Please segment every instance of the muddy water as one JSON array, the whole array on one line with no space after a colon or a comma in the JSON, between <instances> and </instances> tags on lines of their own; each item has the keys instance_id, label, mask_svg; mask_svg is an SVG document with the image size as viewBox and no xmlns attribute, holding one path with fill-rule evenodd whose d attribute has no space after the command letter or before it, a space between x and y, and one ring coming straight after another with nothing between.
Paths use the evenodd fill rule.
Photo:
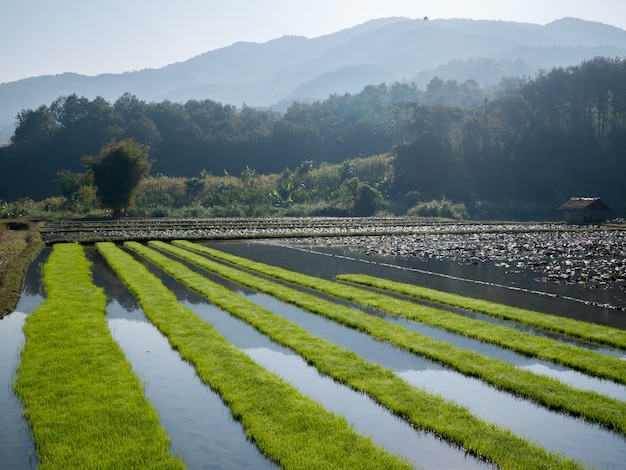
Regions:
<instances>
[{"instance_id":1,"label":"muddy water","mask_svg":"<svg viewBox=\"0 0 626 470\"><path fill-rule=\"evenodd\" d=\"M23 405L13 391L13 385L15 378L15 371L19 361L20 353L24 343L24 336L22 330L27 317L43 301L43 288L41 280L41 267L49 255L49 250L44 250L31 264L27 270L20 300L14 311L0 320L0 467L15 470L36 468L38 463L31 431L28 423L23 416Z\"/></svg>"}]
</instances>

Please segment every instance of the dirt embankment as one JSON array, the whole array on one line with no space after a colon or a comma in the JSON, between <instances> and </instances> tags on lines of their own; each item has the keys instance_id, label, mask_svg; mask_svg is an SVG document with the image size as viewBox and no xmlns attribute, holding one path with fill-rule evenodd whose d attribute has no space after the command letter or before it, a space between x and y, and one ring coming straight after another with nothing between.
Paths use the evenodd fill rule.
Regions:
<instances>
[{"instance_id":1,"label":"dirt embankment","mask_svg":"<svg viewBox=\"0 0 626 470\"><path fill-rule=\"evenodd\" d=\"M0 223L0 318L13 311L19 299L23 278L24 271L43 246L38 231L38 225L34 223L23 222L17 223Z\"/></svg>"}]
</instances>

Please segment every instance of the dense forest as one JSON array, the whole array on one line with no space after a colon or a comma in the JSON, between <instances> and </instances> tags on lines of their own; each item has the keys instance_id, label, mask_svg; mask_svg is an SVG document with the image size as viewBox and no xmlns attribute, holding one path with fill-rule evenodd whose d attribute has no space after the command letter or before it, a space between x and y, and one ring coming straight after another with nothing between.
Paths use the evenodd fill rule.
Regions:
<instances>
[{"instance_id":1,"label":"dense forest","mask_svg":"<svg viewBox=\"0 0 626 470\"><path fill-rule=\"evenodd\" d=\"M578 65L540 73L532 79L504 79L497 88L482 88L474 80L461 83L433 78L424 91L411 84L399 83L368 86L358 94L332 95L322 102L292 104L285 113L223 104L207 99L201 101L146 103L127 93L111 104L102 98L91 100L73 95L60 97L50 104L19 112L10 145L0 149L0 198L7 201L29 198L37 200L60 195L59 175L75 175L85 172L84 157L95 155L112 140L131 139L150 148L151 176L186 177L188 190L199 177L236 175L244 180L265 175L294 174L334 164L339 166L340 184L354 177L355 162L366 157L385 155L387 164L380 174L368 178L367 185L388 202L387 211L395 213L432 200L445 200L466 205L471 217L538 218L558 217L554 209L571 196L600 196L621 215L626 206L626 60L599 58ZM328 187L325 194L338 194L339 187ZM533 208L534 212L514 211L514 207ZM353 180L353 194L364 184ZM277 193L280 187L266 189Z\"/></svg>"}]
</instances>

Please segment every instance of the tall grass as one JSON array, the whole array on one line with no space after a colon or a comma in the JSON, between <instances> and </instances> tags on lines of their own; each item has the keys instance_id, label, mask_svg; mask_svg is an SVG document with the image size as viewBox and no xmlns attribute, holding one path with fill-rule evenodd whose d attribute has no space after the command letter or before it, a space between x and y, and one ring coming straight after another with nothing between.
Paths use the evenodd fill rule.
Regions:
<instances>
[{"instance_id":1,"label":"tall grass","mask_svg":"<svg viewBox=\"0 0 626 470\"><path fill-rule=\"evenodd\" d=\"M142 387L118 345L112 338L105 321L105 296L101 290L93 285L89 266L80 245L64 244L55 246L44 269L47 298L27 319L24 330L26 340L17 374L15 390L24 402L26 416L32 427L41 469L160 468L184 468L182 460L170 454L170 443L155 411L145 397Z\"/></svg>"},{"instance_id":2,"label":"tall grass","mask_svg":"<svg viewBox=\"0 0 626 470\"><path fill-rule=\"evenodd\" d=\"M258 330L293 350L323 373L359 391L367 393L381 404L416 426L427 429L461 446L467 451L479 457L488 459L506 468L576 468L575 463L557 454L552 454L504 429L476 418L465 408L407 383L392 371L362 358L354 353L315 336L293 323L194 272L180 263L136 242L126 242L126 246L157 265L186 285L204 295L213 303L252 325ZM240 271L227 277L239 282L255 277ZM151 242L155 247L171 249L176 253L185 251L160 242ZM256 277L256 281L244 282L245 285L268 282ZM215 269L221 276L225 271ZM275 284L267 288L281 288ZM227 270L236 271L231 268L223 267Z\"/></svg>"},{"instance_id":3,"label":"tall grass","mask_svg":"<svg viewBox=\"0 0 626 470\"><path fill-rule=\"evenodd\" d=\"M241 422L246 433L269 458L284 468L372 469L389 468L411 468L408 463L384 451L369 439L356 433L345 419L326 411L322 406L303 395L285 381L257 364L244 353L228 342L210 325L179 303L174 294L170 291L140 263L111 243L98 243L97 247L114 270L137 296L146 315L167 337L183 358L193 364L201 379L217 392L231 410L235 418ZM240 296L230 297L221 290L217 295L227 304L239 302ZM213 285L206 279L206 285Z\"/></svg>"},{"instance_id":4,"label":"tall grass","mask_svg":"<svg viewBox=\"0 0 626 470\"><path fill-rule=\"evenodd\" d=\"M608 428L626 434L626 403L594 392L581 390L562 383L555 379L518 368L511 364L484 356L426 336L368 314L309 295L295 291L277 283L257 278L246 273L212 261L205 257L161 242L150 243L209 270L318 314L365 332L378 339L390 342L410 351L449 366L466 375L479 378L499 388L530 399L549 408L585 418L592 422L600 423ZM185 241L176 241L175 244L217 257L258 272L315 289L330 290L341 297L342 288L352 295L354 288L259 263ZM361 301L366 297L375 300L378 309L387 310L394 305L389 297L357 289L364 294L360 297L349 297Z\"/></svg>"}]
</instances>

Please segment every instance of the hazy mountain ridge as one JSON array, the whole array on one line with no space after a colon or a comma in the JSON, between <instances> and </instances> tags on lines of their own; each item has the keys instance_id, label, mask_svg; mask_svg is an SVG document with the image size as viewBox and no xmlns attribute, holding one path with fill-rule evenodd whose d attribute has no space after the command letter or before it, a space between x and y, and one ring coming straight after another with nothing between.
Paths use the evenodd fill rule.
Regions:
<instances>
[{"instance_id":1,"label":"hazy mountain ridge","mask_svg":"<svg viewBox=\"0 0 626 470\"><path fill-rule=\"evenodd\" d=\"M455 19L426 21L401 18L387 18L372 21L328 35L311 39L298 36L287 36L262 43L237 43L162 68L90 77L71 73L31 78L0 84L0 140L9 140L16 116L21 109L34 109L61 96L74 93L91 98L100 96L112 102L127 91L146 101L209 99L230 104L269 107L281 102L322 99L332 93L357 92L366 85L384 82L413 81L422 87L434 76L462 81L472 78L482 85L497 83L502 77L521 71L529 77L541 69L572 65L597 56L626 57L626 31L612 26L571 18L561 19L544 26L522 23Z\"/></svg>"}]
</instances>

